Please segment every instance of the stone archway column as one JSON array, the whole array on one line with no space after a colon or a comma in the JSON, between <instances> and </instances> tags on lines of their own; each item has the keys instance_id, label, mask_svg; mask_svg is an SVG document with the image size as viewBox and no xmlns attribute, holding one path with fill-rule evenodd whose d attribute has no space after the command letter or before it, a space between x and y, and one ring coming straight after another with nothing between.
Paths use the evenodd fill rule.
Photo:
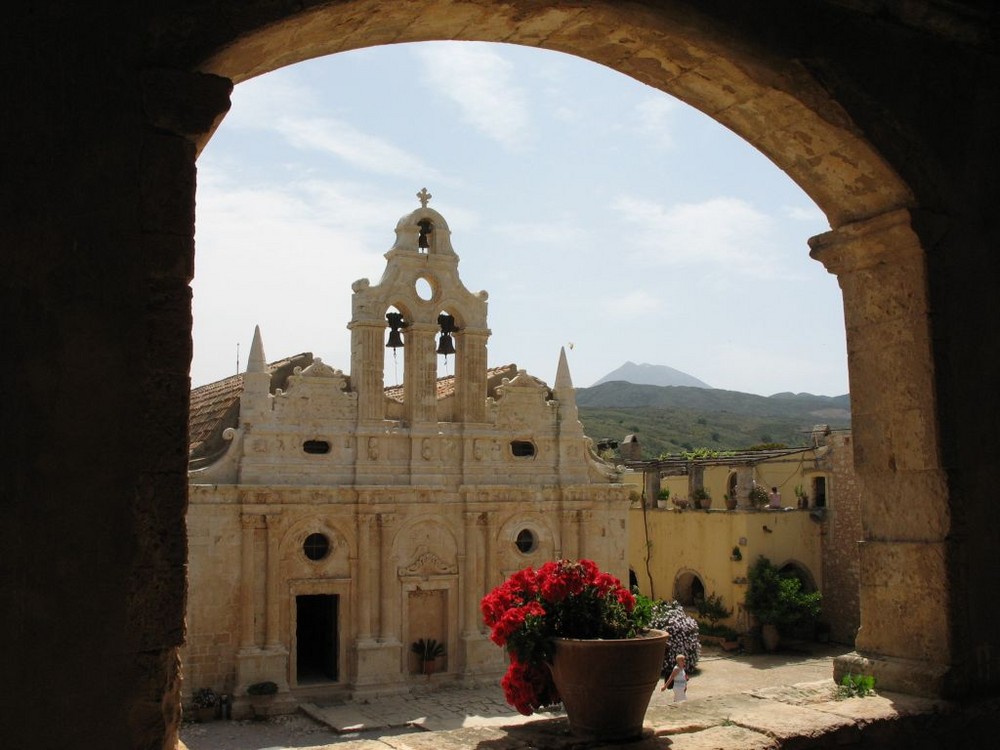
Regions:
<instances>
[{"instance_id":1,"label":"stone archway column","mask_svg":"<svg viewBox=\"0 0 1000 750\"><path fill-rule=\"evenodd\" d=\"M940 458L924 254L907 210L897 210L811 238L811 255L837 276L844 300L856 473L861 491L860 590L861 625L856 641L856 652L836 660L835 680L850 671L873 674L880 689L916 694L947 695L954 658L950 623L957 614L948 579L950 518L948 485Z\"/></svg>"}]
</instances>

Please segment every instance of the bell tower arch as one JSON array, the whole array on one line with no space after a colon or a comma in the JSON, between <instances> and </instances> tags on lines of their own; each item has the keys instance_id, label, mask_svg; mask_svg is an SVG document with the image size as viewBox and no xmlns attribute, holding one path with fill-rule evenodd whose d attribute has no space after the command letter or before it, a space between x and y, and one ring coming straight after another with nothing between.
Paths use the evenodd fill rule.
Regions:
<instances>
[{"instance_id":1,"label":"bell tower arch","mask_svg":"<svg viewBox=\"0 0 1000 750\"><path fill-rule=\"evenodd\" d=\"M351 332L351 372L359 400L359 422L386 419L383 366L385 346L404 349L403 420L412 426L439 421L437 390L439 355L455 357L455 407L451 418L457 422L480 422L485 420L487 345L490 332L487 326L487 292L472 293L463 285L458 272L459 257L452 248L450 228L442 215L427 205L432 196L425 188L416 194L421 206L398 221L395 229L396 241L385 255L386 266L378 285L371 285L368 279L360 279L353 284ZM390 307L401 312L387 317Z\"/></svg>"}]
</instances>

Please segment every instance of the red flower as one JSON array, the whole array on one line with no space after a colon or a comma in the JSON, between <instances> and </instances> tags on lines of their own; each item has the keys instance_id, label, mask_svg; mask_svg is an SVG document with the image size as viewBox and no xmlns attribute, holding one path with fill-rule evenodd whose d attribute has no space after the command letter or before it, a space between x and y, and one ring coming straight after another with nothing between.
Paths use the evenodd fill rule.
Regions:
<instances>
[{"instance_id":1,"label":"red flower","mask_svg":"<svg viewBox=\"0 0 1000 750\"><path fill-rule=\"evenodd\" d=\"M592 560L546 562L536 571L529 567L515 573L481 600L481 608L485 623L491 630L491 640L508 651L511 663L501 682L507 702L523 714L530 715L536 708L560 701L546 661L551 658L553 637L614 638L630 637L646 626L641 612L637 611L635 598L613 575L602 573Z\"/></svg>"}]
</instances>

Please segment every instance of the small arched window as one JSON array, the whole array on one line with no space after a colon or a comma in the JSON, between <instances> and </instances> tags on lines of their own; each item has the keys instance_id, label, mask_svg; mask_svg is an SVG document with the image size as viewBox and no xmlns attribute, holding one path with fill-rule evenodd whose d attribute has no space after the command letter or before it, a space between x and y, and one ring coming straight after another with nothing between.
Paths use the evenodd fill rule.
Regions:
<instances>
[{"instance_id":1,"label":"small arched window","mask_svg":"<svg viewBox=\"0 0 1000 750\"><path fill-rule=\"evenodd\" d=\"M515 457L534 457L536 453L535 445L530 441L512 441L510 445L512 454Z\"/></svg>"},{"instance_id":2,"label":"small arched window","mask_svg":"<svg viewBox=\"0 0 1000 750\"><path fill-rule=\"evenodd\" d=\"M325 454L329 453L331 447L329 441L319 440L308 440L303 443L303 451L309 454Z\"/></svg>"}]
</instances>

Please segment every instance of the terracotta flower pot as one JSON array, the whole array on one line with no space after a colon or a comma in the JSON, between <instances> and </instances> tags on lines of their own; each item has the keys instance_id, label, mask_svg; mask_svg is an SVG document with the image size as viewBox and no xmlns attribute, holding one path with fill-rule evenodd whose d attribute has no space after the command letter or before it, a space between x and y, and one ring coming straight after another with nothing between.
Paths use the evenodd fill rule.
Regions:
<instances>
[{"instance_id":1,"label":"terracotta flower pot","mask_svg":"<svg viewBox=\"0 0 1000 750\"><path fill-rule=\"evenodd\" d=\"M553 678L564 705L572 732L577 736L608 741L634 739L641 736L644 718L652 692L660 676L669 634L659 630L651 630L638 638L613 640L556 638L553 660L550 666Z\"/></svg>"},{"instance_id":2,"label":"terracotta flower pot","mask_svg":"<svg viewBox=\"0 0 1000 750\"><path fill-rule=\"evenodd\" d=\"M772 652L776 651L780 642L780 633L776 625L769 623L764 623L761 629L761 638L763 642L764 648L767 652Z\"/></svg>"}]
</instances>

